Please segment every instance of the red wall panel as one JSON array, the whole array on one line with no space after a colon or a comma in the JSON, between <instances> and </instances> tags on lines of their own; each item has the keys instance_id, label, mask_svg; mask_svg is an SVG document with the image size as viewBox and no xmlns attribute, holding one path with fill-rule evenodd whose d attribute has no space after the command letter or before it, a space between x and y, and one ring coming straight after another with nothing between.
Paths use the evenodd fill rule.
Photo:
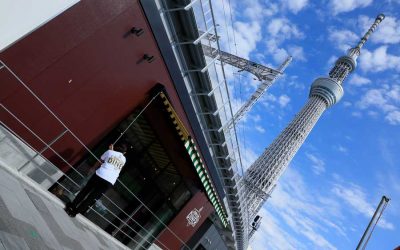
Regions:
<instances>
[{"instance_id":1,"label":"red wall panel","mask_svg":"<svg viewBox=\"0 0 400 250\"><path fill-rule=\"evenodd\" d=\"M188 121L156 43L140 5L137 1L113 1L83 0L72 7L0 54L0 59L39 96L62 121L89 147L94 146L107 133L139 105L146 103L148 91L158 82L164 84L173 104L185 125L190 129ZM64 130L60 124L35 98L3 67L0 71L0 88L5 90L0 93L0 101L46 141L49 142ZM7 114L1 109L0 119L38 150L42 148L32 136ZM84 155L83 145L63 138L56 152L71 152L72 164ZM145 30L143 36L125 35L134 26ZM138 63L145 53L155 56L156 60L151 63L144 62ZM48 158L52 157L51 153L47 153Z\"/></svg>"},{"instance_id":2,"label":"red wall panel","mask_svg":"<svg viewBox=\"0 0 400 250\"><path fill-rule=\"evenodd\" d=\"M42 27L30 34L15 45L1 53L1 59L6 61L15 71L17 74L22 76L24 80L29 80L34 76L45 69L59 59L66 53L93 34L97 30L124 11L129 7L138 5L136 0L120 0L116 1L102 0L83 0L73 6L52 20Z\"/></svg>"},{"instance_id":3,"label":"red wall panel","mask_svg":"<svg viewBox=\"0 0 400 250\"><path fill-rule=\"evenodd\" d=\"M205 220L211 213L213 209L212 205L208 201L204 193L198 191L179 213L168 226L171 231L164 229L159 235L156 242L160 242L163 244L158 244L159 248L165 249L164 246L169 249L180 249L183 245L180 240L186 243L193 235L198 229ZM200 210L200 216L199 220L194 227L187 222L187 217L190 212L195 209ZM176 235L176 236L171 233L172 230Z\"/></svg>"}]
</instances>

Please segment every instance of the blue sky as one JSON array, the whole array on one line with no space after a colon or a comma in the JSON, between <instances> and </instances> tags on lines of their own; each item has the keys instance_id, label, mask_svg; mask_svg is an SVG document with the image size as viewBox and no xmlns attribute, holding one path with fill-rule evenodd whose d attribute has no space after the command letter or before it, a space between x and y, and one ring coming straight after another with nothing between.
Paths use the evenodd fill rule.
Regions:
<instances>
[{"instance_id":1,"label":"blue sky","mask_svg":"<svg viewBox=\"0 0 400 250\"><path fill-rule=\"evenodd\" d=\"M400 47L400 1L342 0L309 1L303 0L255 1L217 0L213 1L221 44L224 50L276 68L290 53L294 58L283 77L278 80L238 126L239 136L244 165L249 166L263 151L306 103L310 85L316 77L327 75L336 58L344 54L367 30L377 15L382 12L387 16L363 48L356 71L344 82L345 94L341 101L325 112L285 172L271 198L264 206L261 212L263 218L261 226L251 242L251 249L354 249L358 242L382 196L387 195L391 200L366 249L393 249L400 244ZM226 67L233 103L236 110L248 98L259 82L245 73L238 73L236 68Z\"/></svg>"}]
</instances>

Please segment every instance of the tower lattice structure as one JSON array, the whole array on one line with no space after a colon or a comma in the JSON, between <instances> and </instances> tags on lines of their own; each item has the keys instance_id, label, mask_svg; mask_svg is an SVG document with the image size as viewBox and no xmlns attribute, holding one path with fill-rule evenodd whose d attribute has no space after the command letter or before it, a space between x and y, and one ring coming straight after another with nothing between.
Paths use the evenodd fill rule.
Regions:
<instances>
[{"instance_id":1,"label":"tower lattice structure","mask_svg":"<svg viewBox=\"0 0 400 250\"><path fill-rule=\"evenodd\" d=\"M328 77L321 77L316 79L313 83L310 90L308 102L305 105L290 123L254 163L250 167L247 171L243 180L247 193L247 201L249 213L249 219L251 223L272 191L277 181L284 171L313 128L320 117L325 110L339 101L342 97L344 93L342 85L347 76L356 68L356 61L359 55L361 49L369 37L384 18L384 14L379 14L374 23L354 48L349 49L347 55L341 57L336 61L334 66L330 71ZM254 228L250 232L249 238L254 232Z\"/></svg>"}]
</instances>

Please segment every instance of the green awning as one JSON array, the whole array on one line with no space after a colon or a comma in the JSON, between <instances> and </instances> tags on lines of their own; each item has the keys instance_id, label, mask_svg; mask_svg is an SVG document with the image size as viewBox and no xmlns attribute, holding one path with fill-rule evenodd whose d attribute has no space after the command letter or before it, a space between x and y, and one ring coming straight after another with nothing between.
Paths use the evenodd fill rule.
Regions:
<instances>
[{"instance_id":1,"label":"green awning","mask_svg":"<svg viewBox=\"0 0 400 250\"><path fill-rule=\"evenodd\" d=\"M199 153L192 138L182 122L179 118L176 112L165 94L161 92L160 96L173 123L180 137L183 142L195 169L206 192L207 196L225 227L228 225L227 216L220 201L210 177L209 173L203 164Z\"/></svg>"}]
</instances>

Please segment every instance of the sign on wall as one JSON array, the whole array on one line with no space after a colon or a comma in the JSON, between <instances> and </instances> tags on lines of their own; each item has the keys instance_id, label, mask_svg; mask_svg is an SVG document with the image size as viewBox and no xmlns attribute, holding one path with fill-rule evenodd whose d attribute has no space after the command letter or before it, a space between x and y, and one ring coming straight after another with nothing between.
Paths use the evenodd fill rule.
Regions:
<instances>
[{"instance_id":1,"label":"sign on wall","mask_svg":"<svg viewBox=\"0 0 400 250\"><path fill-rule=\"evenodd\" d=\"M201 217L201 212L203 209L203 207L202 207L199 209L195 208L191 211L190 212L186 217L187 221L187 226L191 225L189 226L195 227L196 225L199 221Z\"/></svg>"},{"instance_id":2,"label":"sign on wall","mask_svg":"<svg viewBox=\"0 0 400 250\"><path fill-rule=\"evenodd\" d=\"M203 192L197 192L187 203L175 217L168 225L168 228L164 229L158 236L156 242L161 248L174 249L181 249L184 242L188 242L211 213L215 211L213 206L208 200L206 196Z\"/></svg>"}]
</instances>

